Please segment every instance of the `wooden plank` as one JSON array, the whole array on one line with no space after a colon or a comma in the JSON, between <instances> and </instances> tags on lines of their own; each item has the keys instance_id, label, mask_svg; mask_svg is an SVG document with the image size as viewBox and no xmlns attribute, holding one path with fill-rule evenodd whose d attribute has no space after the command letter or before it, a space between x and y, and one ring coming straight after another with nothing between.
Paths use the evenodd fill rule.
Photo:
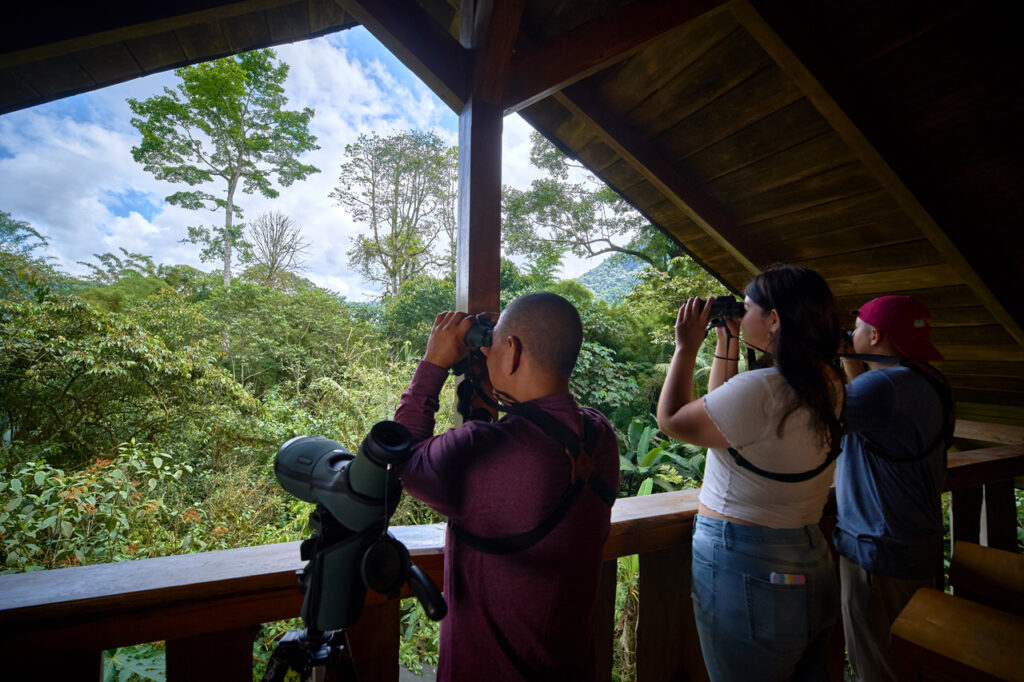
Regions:
<instances>
[{"instance_id":1,"label":"wooden plank","mask_svg":"<svg viewBox=\"0 0 1024 682\"><path fill-rule=\"evenodd\" d=\"M253 13L225 18L221 23L223 32L234 53L255 49L270 43L270 29L266 16L262 13Z\"/></svg>"},{"instance_id":2,"label":"wooden plank","mask_svg":"<svg viewBox=\"0 0 1024 682\"><path fill-rule=\"evenodd\" d=\"M723 41L718 43L670 82L648 96L633 109L622 116L623 124L640 131L648 138L656 136L739 85L753 75L769 66L772 62L760 46L743 30L731 32Z\"/></svg>"},{"instance_id":3,"label":"wooden plank","mask_svg":"<svg viewBox=\"0 0 1024 682\"><path fill-rule=\"evenodd\" d=\"M927 243L929 252L934 252L930 244L921 240L914 242L906 236L908 232L916 236L920 235L901 213L890 218L852 225L838 229L824 229L817 234L790 240L781 240L791 262L798 262L802 263L821 258L864 252L866 243L876 247L891 247L903 245L907 243ZM991 316L985 311L987 319L992 320Z\"/></svg>"},{"instance_id":4,"label":"wooden plank","mask_svg":"<svg viewBox=\"0 0 1024 682\"><path fill-rule=\"evenodd\" d=\"M860 275L847 275L830 279L829 284L836 296L848 295L854 292L861 293L865 301L883 295L887 295L898 289L911 290L918 288L934 287L957 281L957 276L952 267L946 264L941 264L915 268L899 269Z\"/></svg>"},{"instance_id":5,"label":"wooden plank","mask_svg":"<svg viewBox=\"0 0 1024 682\"><path fill-rule=\"evenodd\" d=\"M789 214L877 189L877 183L859 163L850 163L773 189L769 192L730 204L730 209L739 225L746 225Z\"/></svg>"},{"instance_id":6,"label":"wooden plank","mask_svg":"<svg viewBox=\"0 0 1024 682\"><path fill-rule=\"evenodd\" d=\"M134 77L138 74L139 66L123 44L119 43L76 53L75 57L79 64L96 84L115 83Z\"/></svg>"},{"instance_id":7,"label":"wooden plank","mask_svg":"<svg viewBox=\"0 0 1024 682\"><path fill-rule=\"evenodd\" d=\"M948 456L948 470L945 490L956 491L981 486L988 482L1007 480L1024 473L1024 445L1007 445L998 447L959 452L951 452Z\"/></svg>"},{"instance_id":8,"label":"wooden plank","mask_svg":"<svg viewBox=\"0 0 1024 682\"><path fill-rule=\"evenodd\" d=\"M219 23L210 22L181 27L175 31L176 37L188 61L192 62L201 60L213 55L224 55L229 53L231 49Z\"/></svg>"},{"instance_id":9,"label":"wooden plank","mask_svg":"<svg viewBox=\"0 0 1024 682\"><path fill-rule=\"evenodd\" d=\"M987 344L992 346L1013 345L1014 341L1006 329L999 325L982 326L978 325L971 325L967 326L947 326L932 328L931 340L937 344L964 345L977 344L983 346Z\"/></svg>"},{"instance_id":10,"label":"wooden plank","mask_svg":"<svg viewBox=\"0 0 1024 682\"><path fill-rule=\"evenodd\" d=\"M742 166L730 172L708 179L702 176L699 181L702 189L722 204L727 206L751 197L771 192L780 187L786 186L848 164L853 161L853 157L845 143L833 133L826 134L806 140L773 155Z\"/></svg>"},{"instance_id":11,"label":"wooden plank","mask_svg":"<svg viewBox=\"0 0 1024 682\"><path fill-rule=\"evenodd\" d=\"M898 679L952 680L1022 680L1019 652L1024 651L1024 619L935 590L925 588L918 590L893 624L892 630L893 648L899 661Z\"/></svg>"},{"instance_id":12,"label":"wooden plank","mask_svg":"<svg viewBox=\"0 0 1024 682\"><path fill-rule=\"evenodd\" d=\"M469 93L471 65L465 49L418 4L410 0L337 0L346 11L361 23L393 54L455 112L461 111Z\"/></svg>"},{"instance_id":13,"label":"wooden plank","mask_svg":"<svg viewBox=\"0 0 1024 682\"><path fill-rule=\"evenodd\" d=\"M603 140L624 158L667 198L710 235L729 253L753 273L775 260L765 245L741 241L731 216L719 205L693 186L639 136L612 117L602 108L592 92L578 84L555 95L558 100L577 117L588 122ZM742 251L737 245L743 243Z\"/></svg>"},{"instance_id":14,"label":"wooden plank","mask_svg":"<svg viewBox=\"0 0 1024 682\"><path fill-rule=\"evenodd\" d=\"M272 41L277 43L302 39L311 33L309 22L309 14L306 1L301 1L266 9L266 18Z\"/></svg>"},{"instance_id":15,"label":"wooden plank","mask_svg":"<svg viewBox=\"0 0 1024 682\"><path fill-rule=\"evenodd\" d=\"M168 682L251 682L253 674L253 644L260 628L258 624L235 629L167 640L166 645L166 678Z\"/></svg>"},{"instance_id":16,"label":"wooden plank","mask_svg":"<svg viewBox=\"0 0 1024 682\"><path fill-rule=\"evenodd\" d=\"M612 114L620 116L633 109L651 93L678 79L681 73L715 45L739 28L730 11L711 11L697 20L682 25L641 52L594 77L597 82L595 86L601 99L607 103Z\"/></svg>"},{"instance_id":17,"label":"wooden plank","mask_svg":"<svg viewBox=\"0 0 1024 682\"><path fill-rule=\"evenodd\" d=\"M708 680L699 644L690 593L687 587L691 582L691 547L685 546L642 554L639 558L639 589L640 601L637 631L636 658L637 680L670 680L675 679Z\"/></svg>"},{"instance_id":18,"label":"wooden plank","mask_svg":"<svg viewBox=\"0 0 1024 682\"><path fill-rule=\"evenodd\" d=\"M655 141L664 148L667 156L686 159L687 165L699 177L712 178L768 157L831 130L822 117L798 92L778 68L771 67L760 72L707 107L684 120L658 137ZM782 96L791 92L797 96Z\"/></svg>"},{"instance_id":19,"label":"wooden plank","mask_svg":"<svg viewBox=\"0 0 1024 682\"><path fill-rule=\"evenodd\" d=\"M734 0L729 6L739 22L796 82L808 98L857 154L867 169L917 224L922 233L948 261L959 279L971 287L988 308L1019 344L1024 345L1024 329L1009 313L952 241L881 155L817 79L812 72L779 36L774 29L747 0ZM939 71L934 63L930 63L924 73Z\"/></svg>"},{"instance_id":20,"label":"wooden plank","mask_svg":"<svg viewBox=\"0 0 1024 682\"><path fill-rule=\"evenodd\" d=\"M754 222L749 222L744 225L745 230L761 239L770 238L785 241L806 238L812 238L821 233L872 222L886 220L905 215L880 188L876 187L863 192L841 196L831 200L802 207L792 211L785 211L775 216ZM892 236L897 241L909 241L920 236L916 228L907 229L902 221L893 225L899 231Z\"/></svg>"},{"instance_id":21,"label":"wooden plank","mask_svg":"<svg viewBox=\"0 0 1024 682\"><path fill-rule=\"evenodd\" d=\"M526 46L517 51L512 67L512 76L502 102L506 115L517 111L636 53L674 29L722 4L723 0L685 0L669 3L658 0L636 0L623 7L614 9L568 31L549 38L544 43Z\"/></svg>"},{"instance_id":22,"label":"wooden plank","mask_svg":"<svg viewBox=\"0 0 1024 682\"><path fill-rule=\"evenodd\" d=\"M958 401L957 406L957 412L958 418L969 419L1019 426L1024 426L1024 408L1006 405L988 404L982 404Z\"/></svg>"},{"instance_id":23,"label":"wooden plank","mask_svg":"<svg viewBox=\"0 0 1024 682\"><path fill-rule=\"evenodd\" d=\"M686 158L764 118L800 100L802 95L789 79L773 64L769 64L684 119L654 137L654 142L665 148L667 156ZM723 174L734 168L719 169L718 174ZM764 139L773 139L774 135L767 135ZM800 132L801 128L794 128L790 130Z\"/></svg>"},{"instance_id":24,"label":"wooden plank","mask_svg":"<svg viewBox=\"0 0 1024 682\"><path fill-rule=\"evenodd\" d=\"M994 608L1024 617L1024 556L1014 550L1010 551L964 542L957 542L952 544L952 553L949 572L949 578L954 595Z\"/></svg>"},{"instance_id":25,"label":"wooden plank","mask_svg":"<svg viewBox=\"0 0 1024 682\"><path fill-rule=\"evenodd\" d=\"M865 248L851 252L836 254L829 254L823 257L804 259L793 258L791 262L796 262L817 271L827 279L849 276L870 274L895 269L918 268L945 264L941 257L925 239L912 242L886 245L878 248Z\"/></svg>"},{"instance_id":26,"label":"wooden plank","mask_svg":"<svg viewBox=\"0 0 1024 682\"><path fill-rule=\"evenodd\" d=\"M933 363L939 370L948 375L955 376L1000 377L1007 376L1024 376L1024 362L972 361L950 361L944 360ZM978 425L989 420L977 420ZM997 428L1002 425L994 422L993 426Z\"/></svg>"},{"instance_id":27,"label":"wooden plank","mask_svg":"<svg viewBox=\"0 0 1024 682\"><path fill-rule=\"evenodd\" d=\"M341 26L346 24L346 14L339 4L333 0L309 0L309 23L311 32L315 34L319 34L336 26Z\"/></svg>"},{"instance_id":28,"label":"wooden plank","mask_svg":"<svg viewBox=\"0 0 1024 682\"><path fill-rule=\"evenodd\" d=\"M194 12L179 14L169 10L166 16L156 20L131 23L132 19L128 17L126 24L109 30L102 30L72 38L0 55L0 67L36 62L57 56L87 50L106 45L140 39L201 24L214 23L228 18L264 10L281 4L281 0L243 0L238 2L228 3ZM116 16L118 20L125 21L124 12L125 6L121 6ZM95 17L97 13L93 11L91 15Z\"/></svg>"}]
</instances>

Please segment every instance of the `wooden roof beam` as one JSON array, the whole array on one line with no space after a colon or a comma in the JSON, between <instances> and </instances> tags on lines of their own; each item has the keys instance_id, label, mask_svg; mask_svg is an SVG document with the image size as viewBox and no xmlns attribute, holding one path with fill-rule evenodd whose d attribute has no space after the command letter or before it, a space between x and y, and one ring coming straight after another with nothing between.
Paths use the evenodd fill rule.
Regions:
<instances>
[{"instance_id":1,"label":"wooden roof beam","mask_svg":"<svg viewBox=\"0 0 1024 682\"><path fill-rule=\"evenodd\" d=\"M978 297L989 311L1005 328L1018 344L1024 347L1024 330L997 298L944 231L905 184L874 145L869 140L813 72L748 0L731 0L729 8L738 21L800 89L806 97L858 157L867 169L894 199L926 238L945 259L952 269Z\"/></svg>"},{"instance_id":2,"label":"wooden roof beam","mask_svg":"<svg viewBox=\"0 0 1024 682\"><path fill-rule=\"evenodd\" d=\"M467 99L470 85L470 53L413 0L335 0L344 10L362 24L393 54L455 112L461 111Z\"/></svg>"},{"instance_id":3,"label":"wooden roof beam","mask_svg":"<svg viewBox=\"0 0 1024 682\"><path fill-rule=\"evenodd\" d=\"M731 216L713 199L691 184L674 169L654 148L607 111L600 103L596 95L583 84L576 84L556 93L554 97L574 115L592 127L601 139L674 204L748 271L754 275L778 259L766 244L758 244L742 233Z\"/></svg>"},{"instance_id":4,"label":"wooden roof beam","mask_svg":"<svg viewBox=\"0 0 1024 682\"><path fill-rule=\"evenodd\" d=\"M506 115L518 111L639 51L668 32L722 4L724 0L678 0L671 2L660 0L638 0L552 38L541 44L522 46L512 59L512 75L502 101Z\"/></svg>"}]
</instances>

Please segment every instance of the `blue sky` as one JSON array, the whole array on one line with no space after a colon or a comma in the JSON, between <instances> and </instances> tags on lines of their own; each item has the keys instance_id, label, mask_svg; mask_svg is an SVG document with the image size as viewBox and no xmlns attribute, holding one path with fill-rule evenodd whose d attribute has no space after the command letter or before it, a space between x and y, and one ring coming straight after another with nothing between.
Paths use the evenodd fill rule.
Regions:
<instances>
[{"instance_id":1,"label":"blue sky","mask_svg":"<svg viewBox=\"0 0 1024 682\"><path fill-rule=\"evenodd\" d=\"M167 72L0 116L0 209L28 222L51 241L47 251L65 271L81 275L85 270L77 261L90 261L93 254L126 250L152 256L157 262L189 264L209 271L218 265L200 263L197 246L179 243L189 224L216 224L221 215L169 206L163 198L180 188L155 179L132 160L130 148L138 142L138 133L131 125L127 98L145 99L177 83L173 73ZM254 217L267 210L279 210L294 219L311 245L306 277L352 300L368 300L378 292L348 267L346 253L361 227L327 196L336 182L345 147L363 133L389 134L410 128L431 129L450 144L457 144L457 116L364 29L357 28L321 38L276 48L277 56L292 67L285 88L290 110L310 106L317 112L310 126L322 148L303 157L322 171L285 189L274 200L244 194L241 200L246 216ZM504 119L503 183L525 188L539 174L529 163L529 126L517 114ZM563 277L576 277L599 262L572 260L562 270Z\"/></svg>"}]
</instances>

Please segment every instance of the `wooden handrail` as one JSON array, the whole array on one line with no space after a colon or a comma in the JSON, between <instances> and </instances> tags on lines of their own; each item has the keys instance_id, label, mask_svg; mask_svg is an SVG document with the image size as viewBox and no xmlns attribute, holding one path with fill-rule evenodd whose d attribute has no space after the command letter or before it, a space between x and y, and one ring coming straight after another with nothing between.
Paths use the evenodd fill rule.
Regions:
<instances>
[{"instance_id":1,"label":"wooden handrail","mask_svg":"<svg viewBox=\"0 0 1024 682\"><path fill-rule=\"evenodd\" d=\"M232 630L297 616L302 598L294 572L302 566L297 542L0 576L0 657L27 656L53 652L54 642L60 642L60 653L69 655L152 641L173 640ZM619 500L613 509L611 531L603 553L607 561L630 554L641 554L641 565L653 566L653 557L672 555L673 566L687 561L693 517L696 512L698 490L688 490ZM1024 474L1024 444L950 454L947 489L966 491L983 484L986 488ZM392 532L409 546L413 559L441 585L442 579L443 526L393 527ZM384 598L371 592L366 605L384 604Z\"/></svg>"}]
</instances>

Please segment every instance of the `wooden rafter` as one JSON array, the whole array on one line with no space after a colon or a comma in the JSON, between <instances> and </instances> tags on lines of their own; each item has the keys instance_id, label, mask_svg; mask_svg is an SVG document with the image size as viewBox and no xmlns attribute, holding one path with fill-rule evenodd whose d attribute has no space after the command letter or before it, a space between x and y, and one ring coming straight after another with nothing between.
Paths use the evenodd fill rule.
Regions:
<instances>
[{"instance_id":1,"label":"wooden rafter","mask_svg":"<svg viewBox=\"0 0 1024 682\"><path fill-rule=\"evenodd\" d=\"M413 0L336 0L341 7L365 27L408 68L433 90L437 96L456 112L461 110L466 101L470 85L470 58L466 50L441 26Z\"/></svg>"},{"instance_id":2,"label":"wooden rafter","mask_svg":"<svg viewBox=\"0 0 1024 682\"><path fill-rule=\"evenodd\" d=\"M512 75L504 95L505 114L513 113L636 53L665 34L721 5L723 0L679 0L675 2L660 0L638 0L541 43L521 48L513 58Z\"/></svg>"},{"instance_id":3,"label":"wooden rafter","mask_svg":"<svg viewBox=\"0 0 1024 682\"><path fill-rule=\"evenodd\" d=\"M1018 344L1024 346L1024 329L1003 306L949 237L897 174L882 155L802 60L748 0L732 0L728 7L741 25L796 84L811 103L858 157L865 167L911 219L924 236L945 259L951 268L978 297L989 311L1005 328Z\"/></svg>"},{"instance_id":4,"label":"wooden rafter","mask_svg":"<svg viewBox=\"0 0 1024 682\"><path fill-rule=\"evenodd\" d=\"M743 235L733 219L716 201L691 184L654 149L636 133L630 130L604 108L595 94L583 84L576 84L555 94L555 98L579 119L587 122L602 140L714 240L750 273L756 274L776 259L767 245L757 244Z\"/></svg>"}]
</instances>

